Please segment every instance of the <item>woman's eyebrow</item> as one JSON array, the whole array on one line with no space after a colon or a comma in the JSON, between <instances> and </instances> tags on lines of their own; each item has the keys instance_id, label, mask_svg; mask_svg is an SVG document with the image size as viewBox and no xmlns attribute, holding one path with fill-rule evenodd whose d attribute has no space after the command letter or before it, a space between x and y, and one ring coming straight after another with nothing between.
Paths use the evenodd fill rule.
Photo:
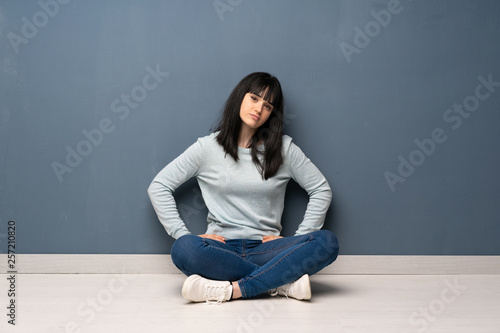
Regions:
<instances>
[{"instance_id":1,"label":"woman's eyebrow","mask_svg":"<svg viewBox=\"0 0 500 333\"><path fill-rule=\"evenodd\" d=\"M263 98L260 94L256 93L251 93L253 94L263 99ZM274 107L274 105L270 102L266 100L264 100L264 101Z\"/></svg>"}]
</instances>

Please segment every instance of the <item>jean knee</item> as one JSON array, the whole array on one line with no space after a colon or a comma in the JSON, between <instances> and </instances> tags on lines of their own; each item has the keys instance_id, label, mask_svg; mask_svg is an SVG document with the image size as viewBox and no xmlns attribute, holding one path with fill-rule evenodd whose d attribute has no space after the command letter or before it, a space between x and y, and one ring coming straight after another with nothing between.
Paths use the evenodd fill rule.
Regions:
<instances>
[{"instance_id":1,"label":"jean knee","mask_svg":"<svg viewBox=\"0 0 500 333\"><path fill-rule=\"evenodd\" d=\"M179 237L174 243L171 250L171 258L174 264L179 268L184 258L187 254L191 253L195 244L199 241L199 237L195 235L189 234Z\"/></svg>"},{"instance_id":2,"label":"jean knee","mask_svg":"<svg viewBox=\"0 0 500 333\"><path fill-rule=\"evenodd\" d=\"M329 263L335 261L338 255L339 251L339 242L335 234L328 230L320 230L313 233L315 238L319 241L321 248L328 253L328 259Z\"/></svg>"}]
</instances>

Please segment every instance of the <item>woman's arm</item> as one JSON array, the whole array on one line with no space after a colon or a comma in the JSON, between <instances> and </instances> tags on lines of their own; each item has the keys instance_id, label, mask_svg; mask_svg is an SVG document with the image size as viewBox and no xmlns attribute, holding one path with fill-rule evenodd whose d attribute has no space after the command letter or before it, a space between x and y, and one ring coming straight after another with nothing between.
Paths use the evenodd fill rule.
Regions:
<instances>
[{"instance_id":1,"label":"woman's arm","mask_svg":"<svg viewBox=\"0 0 500 333\"><path fill-rule=\"evenodd\" d=\"M185 224L179 215L173 193L179 186L192 177L197 175L202 164L203 152L203 147L199 138L198 141L192 145L178 157L161 170L153 180L148 189L148 194L158 217L160 221L169 235L176 239L182 236L190 233Z\"/></svg>"},{"instance_id":2,"label":"woman's arm","mask_svg":"<svg viewBox=\"0 0 500 333\"><path fill-rule=\"evenodd\" d=\"M330 205L332 198L332 192L327 180L319 170L305 155L298 146L292 142L288 148L287 157L287 161L292 177L309 195L309 200L303 220L296 231L295 235L301 235L320 230L324 222L326 213Z\"/></svg>"}]
</instances>

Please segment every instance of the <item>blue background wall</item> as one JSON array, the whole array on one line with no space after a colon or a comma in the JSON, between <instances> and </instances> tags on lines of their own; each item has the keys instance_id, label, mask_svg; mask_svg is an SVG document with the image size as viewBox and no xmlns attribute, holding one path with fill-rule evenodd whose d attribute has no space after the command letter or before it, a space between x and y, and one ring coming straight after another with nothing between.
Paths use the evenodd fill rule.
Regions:
<instances>
[{"instance_id":1,"label":"blue background wall","mask_svg":"<svg viewBox=\"0 0 500 333\"><path fill-rule=\"evenodd\" d=\"M207 135L232 87L245 75L254 71L269 71L282 81L287 104L285 130L323 172L331 184L335 196L324 227L338 233L343 254L500 254L499 156L500 92L500 83L500 1L358 1L198 0L158 1L13 1L0 1L0 253L7 250L7 220L17 221L17 253L168 253L173 242L156 218L145 189L159 170L201 136ZM194 179L179 189L175 196L187 225L195 233L204 233L206 212ZM304 213L308 196L294 183L289 185L283 235L292 235Z\"/></svg>"}]
</instances>

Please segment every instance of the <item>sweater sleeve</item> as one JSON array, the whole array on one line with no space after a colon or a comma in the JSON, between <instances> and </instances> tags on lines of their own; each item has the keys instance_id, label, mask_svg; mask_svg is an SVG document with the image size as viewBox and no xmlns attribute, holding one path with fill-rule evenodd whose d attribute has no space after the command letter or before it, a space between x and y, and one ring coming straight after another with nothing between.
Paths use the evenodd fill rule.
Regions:
<instances>
[{"instance_id":1,"label":"sweater sleeve","mask_svg":"<svg viewBox=\"0 0 500 333\"><path fill-rule=\"evenodd\" d=\"M161 170L153 180L148 189L148 194L157 215L160 221L169 235L176 239L184 235L192 233L187 228L183 220L180 218L173 193L178 187L198 173L202 164L203 150L201 139L198 139L198 141L192 145L178 157Z\"/></svg>"},{"instance_id":2,"label":"sweater sleeve","mask_svg":"<svg viewBox=\"0 0 500 333\"><path fill-rule=\"evenodd\" d=\"M298 146L291 142L288 148L289 167L292 178L309 194L309 200L303 220L296 231L295 236L309 233L315 231L320 230L324 222L326 213L330 205L332 198L332 193L327 180L315 165L305 155Z\"/></svg>"}]
</instances>

